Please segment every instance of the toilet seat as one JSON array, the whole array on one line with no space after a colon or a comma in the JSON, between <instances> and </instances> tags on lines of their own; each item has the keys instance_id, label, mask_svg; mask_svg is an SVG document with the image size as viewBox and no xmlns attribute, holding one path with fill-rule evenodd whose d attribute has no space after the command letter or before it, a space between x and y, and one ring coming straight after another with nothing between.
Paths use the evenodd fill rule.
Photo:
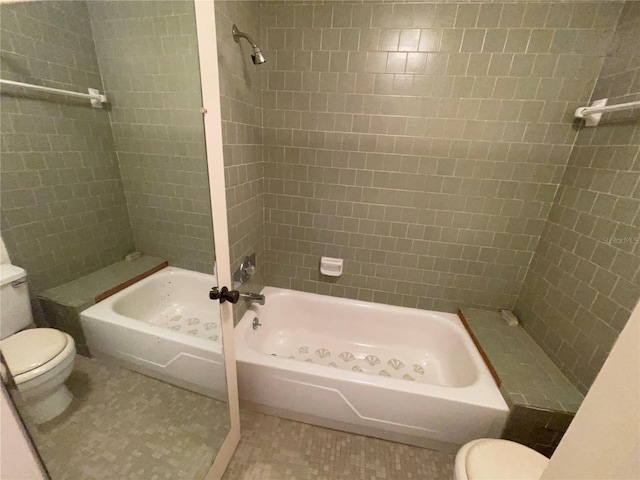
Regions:
<instances>
[{"instance_id":1,"label":"toilet seat","mask_svg":"<svg viewBox=\"0 0 640 480\"><path fill-rule=\"evenodd\" d=\"M458 480L536 480L540 478L549 461L546 457L530 448L508 440L486 439L481 439L470 442L461 448L456 459L456 472Z\"/></svg>"},{"instance_id":2,"label":"toilet seat","mask_svg":"<svg viewBox=\"0 0 640 480\"><path fill-rule=\"evenodd\" d=\"M59 365L75 352L75 345L72 337L67 334L51 328L36 328L22 331L8 337L0 342L0 347L16 384L19 385L44 374Z\"/></svg>"}]
</instances>

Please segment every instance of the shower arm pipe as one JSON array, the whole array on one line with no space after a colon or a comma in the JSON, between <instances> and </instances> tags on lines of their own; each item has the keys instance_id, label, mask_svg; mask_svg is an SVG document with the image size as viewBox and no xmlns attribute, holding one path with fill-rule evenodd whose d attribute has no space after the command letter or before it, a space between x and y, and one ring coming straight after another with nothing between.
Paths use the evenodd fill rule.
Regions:
<instances>
[{"instance_id":1,"label":"shower arm pipe","mask_svg":"<svg viewBox=\"0 0 640 480\"><path fill-rule=\"evenodd\" d=\"M629 102L607 106L607 98L596 100L589 106L576 109L575 116L577 118L585 119L585 126L595 126L599 124L602 114L612 112L636 109L640 108L640 101Z\"/></svg>"},{"instance_id":2,"label":"shower arm pipe","mask_svg":"<svg viewBox=\"0 0 640 480\"><path fill-rule=\"evenodd\" d=\"M235 24L234 24L232 28L232 33L233 37L236 42L239 42L239 38L245 38L251 45L254 49L259 49L259 48L255 42L249 35L245 33L240 31Z\"/></svg>"},{"instance_id":3,"label":"shower arm pipe","mask_svg":"<svg viewBox=\"0 0 640 480\"><path fill-rule=\"evenodd\" d=\"M240 31L234 23L232 29L232 34L235 42L238 43L240 42L240 38L245 38L251 45L253 49L253 53L251 56L254 64L257 65L262 64L266 62L266 60L260 49L256 43L249 35L245 33Z\"/></svg>"},{"instance_id":4,"label":"shower arm pipe","mask_svg":"<svg viewBox=\"0 0 640 480\"><path fill-rule=\"evenodd\" d=\"M84 93L42 86L9 80L0 79L0 85L4 86L4 85L22 88L56 94L73 97L86 99L90 100L92 107L97 108L102 108L102 104L107 102L107 98L106 95L100 93L98 89L89 88L88 93Z\"/></svg>"}]
</instances>

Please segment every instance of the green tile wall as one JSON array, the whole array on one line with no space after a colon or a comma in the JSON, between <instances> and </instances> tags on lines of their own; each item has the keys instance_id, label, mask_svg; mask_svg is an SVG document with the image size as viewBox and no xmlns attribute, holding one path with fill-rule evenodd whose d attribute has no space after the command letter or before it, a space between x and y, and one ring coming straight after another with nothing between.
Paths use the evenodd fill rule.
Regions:
<instances>
[{"instance_id":1,"label":"green tile wall","mask_svg":"<svg viewBox=\"0 0 640 480\"><path fill-rule=\"evenodd\" d=\"M535 408L521 405L516 405L511 411L502 434L501 438L513 441L529 447L548 457L552 456L574 417L574 413Z\"/></svg>"},{"instance_id":2,"label":"green tile wall","mask_svg":"<svg viewBox=\"0 0 640 480\"><path fill-rule=\"evenodd\" d=\"M136 247L147 254L166 258L171 265L208 273L213 272L214 254L203 123L194 5L192 1L89 1L88 5L102 77L111 101L110 118Z\"/></svg>"},{"instance_id":3,"label":"green tile wall","mask_svg":"<svg viewBox=\"0 0 640 480\"><path fill-rule=\"evenodd\" d=\"M606 115L598 127L581 128L549 217L518 300L516 310L524 326L569 379L584 393L589 388L640 296L640 110ZM603 68L591 99L608 98L610 104L640 100L640 2L626 2Z\"/></svg>"},{"instance_id":4,"label":"green tile wall","mask_svg":"<svg viewBox=\"0 0 640 480\"><path fill-rule=\"evenodd\" d=\"M0 107L1 123L0 199L2 235L13 262L28 271L32 296L45 289L72 280L121 259L134 248L107 110L91 108L88 101L3 88ZM1 31L0 74L1 78L84 92L89 87L103 89L85 2L47 2L3 3L0 7L0 27Z\"/></svg>"},{"instance_id":5,"label":"green tile wall","mask_svg":"<svg viewBox=\"0 0 640 480\"><path fill-rule=\"evenodd\" d=\"M442 2L429 3L347 2L266 2L262 10L262 41L268 61L263 79L263 106L267 283L275 286L420 308L453 311L460 305L513 308L541 234L576 135L572 112L589 99L622 6L621 2ZM317 264L322 254L346 259L345 274L337 280L320 277Z\"/></svg>"},{"instance_id":6,"label":"green tile wall","mask_svg":"<svg viewBox=\"0 0 640 480\"><path fill-rule=\"evenodd\" d=\"M217 43L222 117L223 139L231 266L233 272L237 269L245 256L256 253L258 268L253 278L241 290L259 292L264 285L265 260L264 255L264 195L262 129L263 116L261 82L265 64L255 66L249 56L253 51L248 42L235 43L231 33L233 23L257 41L261 39L260 3L253 1L215 1ZM233 310L237 320L246 310L243 301Z\"/></svg>"},{"instance_id":7,"label":"green tile wall","mask_svg":"<svg viewBox=\"0 0 640 480\"><path fill-rule=\"evenodd\" d=\"M500 390L510 408L519 405L542 409L575 413L583 402L583 397L524 329L519 326L508 326L498 311L464 308L460 310L468 326L500 380Z\"/></svg>"}]
</instances>

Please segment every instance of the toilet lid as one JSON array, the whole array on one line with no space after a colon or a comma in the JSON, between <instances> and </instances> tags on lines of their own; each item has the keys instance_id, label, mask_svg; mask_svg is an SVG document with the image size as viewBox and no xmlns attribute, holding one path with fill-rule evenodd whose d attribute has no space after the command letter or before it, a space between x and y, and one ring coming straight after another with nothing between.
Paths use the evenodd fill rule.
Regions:
<instances>
[{"instance_id":1,"label":"toilet lid","mask_svg":"<svg viewBox=\"0 0 640 480\"><path fill-rule=\"evenodd\" d=\"M527 447L511 441L505 440L488 439L479 442L472 446L467 453L466 466L467 475L470 480L538 480L541 476L549 461L545 456Z\"/></svg>"},{"instance_id":2,"label":"toilet lid","mask_svg":"<svg viewBox=\"0 0 640 480\"><path fill-rule=\"evenodd\" d=\"M50 361L62 352L67 345L68 340L66 335L58 330L47 328L35 328L22 331L8 337L0 342L0 348L11 372L13 376L17 376L37 368Z\"/></svg>"}]
</instances>

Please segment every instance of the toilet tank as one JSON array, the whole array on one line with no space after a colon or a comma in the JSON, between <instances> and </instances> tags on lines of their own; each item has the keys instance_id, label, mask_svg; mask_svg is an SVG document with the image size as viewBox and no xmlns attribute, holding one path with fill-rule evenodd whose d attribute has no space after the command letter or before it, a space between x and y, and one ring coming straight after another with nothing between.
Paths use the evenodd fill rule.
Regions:
<instances>
[{"instance_id":1,"label":"toilet tank","mask_svg":"<svg viewBox=\"0 0 640 480\"><path fill-rule=\"evenodd\" d=\"M9 264L0 264L0 339L3 339L29 326L32 322L32 314L27 283L26 281L27 275L25 270L19 267Z\"/></svg>"}]
</instances>

